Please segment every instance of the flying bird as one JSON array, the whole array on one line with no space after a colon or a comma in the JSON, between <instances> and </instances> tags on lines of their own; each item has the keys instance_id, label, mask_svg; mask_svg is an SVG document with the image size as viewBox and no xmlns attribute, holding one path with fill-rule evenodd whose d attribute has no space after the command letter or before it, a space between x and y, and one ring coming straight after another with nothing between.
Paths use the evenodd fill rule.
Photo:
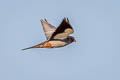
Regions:
<instances>
[{"instance_id":1,"label":"flying bird","mask_svg":"<svg viewBox=\"0 0 120 80\"><path fill-rule=\"evenodd\" d=\"M42 19L39 21L41 22L45 35L47 40L37 45L23 49L21 50L25 50L33 48L56 48L63 47L73 42L76 42L75 38L72 36L69 35L72 34L74 31L70 23L68 18L64 18L58 27L58 28L55 27L49 23L48 22L45 18L44 20Z\"/></svg>"}]
</instances>

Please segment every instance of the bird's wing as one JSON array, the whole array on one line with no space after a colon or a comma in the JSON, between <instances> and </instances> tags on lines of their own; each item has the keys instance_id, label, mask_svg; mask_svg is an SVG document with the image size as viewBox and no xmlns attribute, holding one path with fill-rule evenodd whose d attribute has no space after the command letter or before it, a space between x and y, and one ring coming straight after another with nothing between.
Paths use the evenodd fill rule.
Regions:
<instances>
[{"instance_id":1,"label":"bird's wing","mask_svg":"<svg viewBox=\"0 0 120 80\"><path fill-rule=\"evenodd\" d=\"M70 24L69 20L67 19L69 18L64 18L60 25L58 27L52 35L50 39L50 40L55 39L62 39L60 40L66 39L69 35L73 33L74 31L71 25Z\"/></svg>"},{"instance_id":2,"label":"bird's wing","mask_svg":"<svg viewBox=\"0 0 120 80\"><path fill-rule=\"evenodd\" d=\"M56 29L53 25L49 24L45 18L44 20L42 19L40 20L43 27L43 29L45 33L47 40L49 40L49 39L55 31Z\"/></svg>"}]
</instances>

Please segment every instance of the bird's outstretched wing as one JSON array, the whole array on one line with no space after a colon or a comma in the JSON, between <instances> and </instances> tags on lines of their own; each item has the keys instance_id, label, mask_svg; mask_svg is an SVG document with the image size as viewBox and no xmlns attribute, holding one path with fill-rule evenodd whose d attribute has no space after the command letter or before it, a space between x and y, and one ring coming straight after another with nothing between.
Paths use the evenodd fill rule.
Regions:
<instances>
[{"instance_id":1,"label":"bird's outstretched wing","mask_svg":"<svg viewBox=\"0 0 120 80\"><path fill-rule=\"evenodd\" d=\"M74 31L71 25L70 24L69 20L67 19L69 18L64 18L60 25L58 27L52 35L50 39L50 40L55 39L62 39L60 40L66 39L69 35L73 33Z\"/></svg>"},{"instance_id":2,"label":"bird's outstretched wing","mask_svg":"<svg viewBox=\"0 0 120 80\"><path fill-rule=\"evenodd\" d=\"M54 32L55 32L56 28L52 25L48 23L46 19L42 20L44 19L42 19L40 20L43 27L44 33L45 31L45 35L47 39L48 41Z\"/></svg>"}]
</instances>

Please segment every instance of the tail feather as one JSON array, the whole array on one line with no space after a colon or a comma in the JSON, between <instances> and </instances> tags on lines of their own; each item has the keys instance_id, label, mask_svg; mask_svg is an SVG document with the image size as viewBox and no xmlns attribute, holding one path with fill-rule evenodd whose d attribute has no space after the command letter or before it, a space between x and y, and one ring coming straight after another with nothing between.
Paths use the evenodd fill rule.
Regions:
<instances>
[{"instance_id":1,"label":"tail feather","mask_svg":"<svg viewBox=\"0 0 120 80\"><path fill-rule=\"evenodd\" d=\"M25 50L33 48L40 48L40 44L30 47L22 49L23 50Z\"/></svg>"},{"instance_id":2,"label":"tail feather","mask_svg":"<svg viewBox=\"0 0 120 80\"><path fill-rule=\"evenodd\" d=\"M23 50L31 49L32 48L36 48L34 47L30 47L22 49Z\"/></svg>"}]
</instances>

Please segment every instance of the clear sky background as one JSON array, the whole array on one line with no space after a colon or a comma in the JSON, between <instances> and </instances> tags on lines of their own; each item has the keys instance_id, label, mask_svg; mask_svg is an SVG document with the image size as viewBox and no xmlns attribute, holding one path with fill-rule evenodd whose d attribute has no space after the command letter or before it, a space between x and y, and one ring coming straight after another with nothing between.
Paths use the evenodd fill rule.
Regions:
<instances>
[{"instance_id":1,"label":"clear sky background","mask_svg":"<svg viewBox=\"0 0 120 80\"><path fill-rule=\"evenodd\" d=\"M120 0L1 0L0 3L0 80L120 80ZM76 32L72 35L76 38L77 42L62 48L52 49L34 49L23 51L21 49L38 44L46 40L40 23L40 19L46 18L52 25L58 26L64 17L68 17L75 31Z\"/></svg>"}]
</instances>

